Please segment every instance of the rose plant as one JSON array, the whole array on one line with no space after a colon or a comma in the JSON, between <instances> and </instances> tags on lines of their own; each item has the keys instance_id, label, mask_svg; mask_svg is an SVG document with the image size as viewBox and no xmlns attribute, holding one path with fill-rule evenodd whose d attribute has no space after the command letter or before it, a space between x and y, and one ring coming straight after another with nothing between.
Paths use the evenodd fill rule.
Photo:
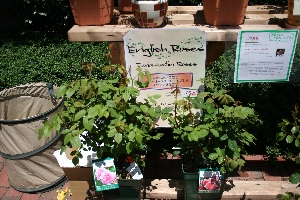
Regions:
<instances>
[{"instance_id":1,"label":"rose plant","mask_svg":"<svg viewBox=\"0 0 300 200\"><path fill-rule=\"evenodd\" d=\"M147 141L160 138L163 134L155 130L156 122L160 117L164 119L171 110L169 107L163 109L159 106L154 107L153 104L156 104L156 99L160 98L160 95L149 96L142 101L137 100L140 93L139 88L147 87L151 77L149 72L138 68L138 77L131 77L131 72L126 70L124 66L120 65L109 65L103 68L104 73L107 73L109 78L105 80L98 80L93 77L92 73L96 66L91 63L83 63L83 69L88 73L89 77L72 81L59 87L56 96L64 99L64 106L63 110L52 117L52 120L46 121L44 125L39 131L39 138L49 135L53 129L60 131L63 136L63 144L61 148L62 153L68 147L76 149L71 152L73 164L77 165L82 156L81 150L91 150L97 153L98 158L109 156L116 158L123 154L132 154L138 151L148 149ZM141 81L143 77L147 77L147 81Z\"/></svg>"},{"instance_id":2,"label":"rose plant","mask_svg":"<svg viewBox=\"0 0 300 200\"><path fill-rule=\"evenodd\" d=\"M178 146L183 159L184 171L189 172L197 172L201 168L205 168L209 166L218 168L224 174L232 171L237 167L241 168L245 162L242 157L242 153L246 153L245 146L254 144L255 137L247 129L258 119L253 108L244 106L239 101L235 101L228 93L229 91L223 89L217 90L214 86L214 80L208 78L200 80L206 85L206 91L201 93L195 98L177 99L174 104L174 116L168 118L169 122L173 129L174 136L178 141ZM176 86L174 92L177 97L180 91ZM191 164L189 167L187 163Z\"/></svg>"}]
</instances>

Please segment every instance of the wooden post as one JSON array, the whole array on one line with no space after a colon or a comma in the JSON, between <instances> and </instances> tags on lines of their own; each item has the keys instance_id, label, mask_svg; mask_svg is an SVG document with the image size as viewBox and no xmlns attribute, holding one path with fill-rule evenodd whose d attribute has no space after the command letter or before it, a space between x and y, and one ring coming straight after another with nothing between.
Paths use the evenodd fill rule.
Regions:
<instances>
[{"instance_id":1,"label":"wooden post","mask_svg":"<svg viewBox=\"0 0 300 200\"><path fill-rule=\"evenodd\" d=\"M124 66L126 66L125 58L124 43L122 42L110 42L109 44L110 56L110 60L111 64L120 64Z\"/></svg>"},{"instance_id":2,"label":"wooden post","mask_svg":"<svg viewBox=\"0 0 300 200\"><path fill-rule=\"evenodd\" d=\"M212 42L208 42L207 46L206 47L206 67L207 67L219 58L224 53L225 49L225 42L223 41L214 41Z\"/></svg>"}]
</instances>

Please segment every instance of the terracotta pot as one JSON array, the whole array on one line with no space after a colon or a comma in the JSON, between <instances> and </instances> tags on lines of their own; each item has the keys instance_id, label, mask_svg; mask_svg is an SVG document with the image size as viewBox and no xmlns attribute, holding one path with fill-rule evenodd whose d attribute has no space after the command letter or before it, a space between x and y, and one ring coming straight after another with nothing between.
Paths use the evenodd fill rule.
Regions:
<instances>
[{"instance_id":1,"label":"terracotta pot","mask_svg":"<svg viewBox=\"0 0 300 200\"><path fill-rule=\"evenodd\" d=\"M132 7L131 0L118 0L119 11L122 13L132 13Z\"/></svg>"},{"instance_id":2,"label":"terracotta pot","mask_svg":"<svg viewBox=\"0 0 300 200\"><path fill-rule=\"evenodd\" d=\"M112 20L114 7L114 0L69 0L72 11L75 21L76 24L84 26L89 25L102 25L107 24Z\"/></svg>"},{"instance_id":3,"label":"terracotta pot","mask_svg":"<svg viewBox=\"0 0 300 200\"><path fill-rule=\"evenodd\" d=\"M299 28L300 26L300 15L293 15L294 4L294 0L288 0L288 18L285 24L286 27L289 28Z\"/></svg>"},{"instance_id":4,"label":"terracotta pot","mask_svg":"<svg viewBox=\"0 0 300 200\"><path fill-rule=\"evenodd\" d=\"M203 0L203 7L205 20L207 24L214 25L234 25L234 26L242 24L244 22L244 18L249 0Z\"/></svg>"},{"instance_id":5,"label":"terracotta pot","mask_svg":"<svg viewBox=\"0 0 300 200\"><path fill-rule=\"evenodd\" d=\"M140 26L146 28L156 28L160 26L164 21L165 20L168 7L168 0L145 1L132 0L132 7L135 19Z\"/></svg>"}]
</instances>

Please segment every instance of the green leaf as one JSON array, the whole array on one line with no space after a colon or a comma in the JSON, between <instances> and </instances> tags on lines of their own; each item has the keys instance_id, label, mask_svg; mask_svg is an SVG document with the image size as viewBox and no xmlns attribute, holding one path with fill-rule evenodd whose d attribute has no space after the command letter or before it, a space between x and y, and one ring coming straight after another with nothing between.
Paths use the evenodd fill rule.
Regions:
<instances>
[{"instance_id":1,"label":"green leaf","mask_svg":"<svg viewBox=\"0 0 300 200\"><path fill-rule=\"evenodd\" d=\"M215 149L218 155L218 156L222 156L223 154L222 148L221 150L219 147Z\"/></svg>"},{"instance_id":2,"label":"green leaf","mask_svg":"<svg viewBox=\"0 0 300 200\"><path fill-rule=\"evenodd\" d=\"M289 134L286 138L286 142L289 143L293 142L294 137L290 135Z\"/></svg>"},{"instance_id":3,"label":"green leaf","mask_svg":"<svg viewBox=\"0 0 300 200\"><path fill-rule=\"evenodd\" d=\"M280 132L276 134L276 140L278 141L282 141L285 137L286 135L282 132Z\"/></svg>"},{"instance_id":4,"label":"green leaf","mask_svg":"<svg viewBox=\"0 0 300 200\"><path fill-rule=\"evenodd\" d=\"M152 96L154 99L158 99L163 95L159 94L156 94Z\"/></svg>"},{"instance_id":5,"label":"green leaf","mask_svg":"<svg viewBox=\"0 0 300 200\"><path fill-rule=\"evenodd\" d=\"M142 144L143 138L143 137L140 133L136 133L136 137L135 135L136 141L140 144Z\"/></svg>"},{"instance_id":6,"label":"green leaf","mask_svg":"<svg viewBox=\"0 0 300 200\"><path fill-rule=\"evenodd\" d=\"M130 131L128 135L128 137L129 141L133 141L135 137L135 132L134 131Z\"/></svg>"},{"instance_id":7,"label":"green leaf","mask_svg":"<svg viewBox=\"0 0 300 200\"><path fill-rule=\"evenodd\" d=\"M116 135L115 133L114 140L119 144L120 144L122 140L122 134L121 133L117 133Z\"/></svg>"},{"instance_id":8,"label":"green leaf","mask_svg":"<svg viewBox=\"0 0 300 200\"><path fill-rule=\"evenodd\" d=\"M52 128L49 126L45 126L44 131L44 136L48 138L48 136L49 138L52 133Z\"/></svg>"},{"instance_id":9,"label":"green leaf","mask_svg":"<svg viewBox=\"0 0 300 200\"><path fill-rule=\"evenodd\" d=\"M64 96L67 89L68 88L64 85L61 86L57 89L56 94L57 98L60 98Z\"/></svg>"},{"instance_id":10,"label":"green leaf","mask_svg":"<svg viewBox=\"0 0 300 200\"><path fill-rule=\"evenodd\" d=\"M72 163L76 166L79 162L79 158L76 156L72 158Z\"/></svg>"},{"instance_id":11,"label":"green leaf","mask_svg":"<svg viewBox=\"0 0 300 200\"><path fill-rule=\"evenodd\" d=\"M83 133L83 131L81 130L73 130L71 134L74 136L77 136Z\"/></svg>"},{"instance_id":12,"label":"green leaf","mask_svg":"<svg viewBox=\"0 0 300 200\"><path fill-rule=\"evenodd\" d=\"M223 163L224 159L224 157L222 156L220 157L218 157L218 163L221 164Z\"/></svg>"},{"instance_id":13,"label":"green leaf","mask_svg":"<svg viewBox=\"0 0 300 200\"><path fill-rule=\"evenodd\" d=\"M238 147L237 142L234 140L228 139L228 146L233 152L237 151Z\"/></svg>"},{"instance_id":14,"label":"green leaf","mask_svg":"<svg viewBox=\"0 0 300 200\"><path fill-rule=\"evenodd\" d=\"M214 160L218 158L218 154L216 153L210 153L209 155L209 159L212 160Z\"/></svg>"},{"instance_id":15,"label":"green leaf","mask_svg":"<svg viewBox=\"0 0 300 200\"><path fill-rule=\"evenodd\" d=\"M128 109L126 109L126 112L130 115L132 115L133 114L135 110L132 108Z\"/></svg>"},{"instance_id":16,"label":"green leaf","mask_svg":"<svg viewBox=\"0 0 300 200\"><path fill-rule=\"evenodd\" d=\"M209 92L202 92L198 94L197 98L204 98L211 93Z\"/></svg>"},{"instance_id":17,"label":"green leaf","mask_svg":"<svg viewBox=\"0 0 300 200\"><path fill-rule=\"evenodd\" d=\"M126 101L124 102L128 102L128 101L130 97L130 93L127 91L125 91L122 96L124 97L122 98Z\"/></svg>"},{"instance_id":18,"label":"green leaf","mask_svg":"<svg viewBox=\"0 0 300 200\"><path fill-rule=\"evenodd\" d=\"M184 126L184 131L186 131L190 132L194 130L194 128L190 126L186 126L185 128Z\"/></svg>"},{"instance_id":19,"label":"green leaf","mask_svg":"<svg viewBox=\"0 0 300 200\"><path fill-rule=\"evenodd\" d=\"M62 134L66 134L70 132L70 129L64 129L62 132Z\"/></svg>"},{"instance_id":20,"label":"green leaf","mask_svg":"<svg viewBox=\"0 0 300 200\"><path fill-rule=\"evenodd\" d=\"M127 143L126 146L126 150L127 154L130 154L132 151L132 143Z\"/></svg>"},{"instance_id":21,"label":"green leaf","mask_svg":"<svg viewBox=\"0 0 300 200\"><path fill-rule=\"evenodd\" d=\"M86 110L84 109L82 110L80 110L75 116L74 120L77 121L86 115Z\"/></svg>"},{"instance_id":22,"label":"green leaf","mask_svg":"<svg viewBox=\"0 0 300 200\"><path fill-rule=\"evenodd\" d=\"M300 174L298 173L294 173L296 174L292 174L289 179L290 182L294 184L296 184L300 182Z\"/></svg>"},{"instance_id":23,"label":"green leaf","mask_svg":"<svg viewBox=\"0 0 300 200\"><path fill-rule=\"evenodd\" d=\"M38 136L38 140L40 140L44 135L44 127L43 127L39 129Z\"/></svg>"},{"instance_id":24,"label":"green leaf","mask_svg":"<svg viewBox=\"0 0 300 200\"><path fill-rule=\"evenodd\" d=\"M193 131L189 134L188 133L188 137L189 141L198 141L198 139L197 132Z\"/></svg>"},{"instance_id":25,"label":"green leaf","mask_svg":"<svg viewBox=\"0 0 300 200\"><path fill-rule=\"evenodd\" d=\"M145 76L146 76L148 82L150 83L151 81L151 76L150 72L146 70L145 72Z\"/></svg>"},{"instance_id":26,"label":"green leaf","mask_svg":"<svg viewBox=\"0 0 300 200\"><path fill-rule=\"evenodd\" d=\"M206 137L209 133L210 132L206 129L201 129L199 132L198 137L200 138L202 138Z\"/></svg>"},{"instance_id":27,"label":"green leaf","mask_svg":"<svg viewBox=\"0 0 300 200\"><path fill-rule=\"evenodd\" d=\"M140 107L143 112L148 112L148 107L145 105L141 105Z\"/></svg>"},{"instance_id":28,"label":"green leaf","mask_svg":"<svg viewBox=\"0 0 300 200\"><path fill-rule=\"evenodd\" d=\"M228 135L226 134L225 134L220 137L220 141L223 141L228 139Z\"/></svg>"},{"instance_id":29,"label":"green leaf","mask_svg":"<svg viewBox=\"0 0 300 200\"><path fill-rule=\"evenodd\" d=\"M295 139L295 146L298 147L300 146L300 144L299 139Z\"/></svg>"},{"instance_id":30,"label":"green leaf","mask_svg":"<svg viewBox=\"0 0 300 200\"><path fill-rule=\"evenodd\" d=\"M219 132L218 131L214 129L210 129L210 131L215 137L219 137Z\"/></svg>"},{"instance_id":31,"label":"green leaf","mask_svg":"<svg viewBox=\"0 0 300 200\"><path fill-rule=\"evenodd\" d=\"M79 137L77 136L72 137L70 139L70 143L71 141L72 146L78 149L81 147L81 141Z\"/></svg>"},{"instance_id":32,"label":"green leaf","mask_svg":"<svg viewBox=\"0 0 300 200\"><path fill-rule=\"evenodd\" d=\"M107 103L108 107L113 108L115 107L115 103L111 100L108 100Z\"/></svg>"},{"instance_id":33,"label":"green leaf","mask_svg":"<svg viewBox=\"0 0 300 200\"><path fill-rule=\"evenodd\" d=\"M98 109L94 107L90 107L88 110L88 118L93 118L98 115Z\"/></svg>"},{"instance_id":34,"label":"green leaf","mask_svg":"<svg viewBox=\"0 0 300 200\"><path fill-rule=\"evenodd\" d=\"M162 110L160 105L159 104L156 108L155 106L155 112L160 113L161 111Z\"/></svg>"},{"instance_id":35,"label":"green leaf","mask_svg":"<svg viewBox=\"0 0 300 200\"><path fill-rule=\"evenodd\" d=\"M72 134L67 134L66 136L65 134L64 141L64 145L66 145L71 139L73 137Z\"/></svg>"},{"instance_id":36,"label":"green leaf","mask_svg":"<svg viewBox=\"0 0 300 200\"><path fill-rule=\"evenodd\" d=\"M173 111L173 108L171 107L167 107L163 109L162 108L162 113L166 113L165 114L169 113Z\"/></svg>"},{"instance_id":37,"label":"green leaf","mask_svg":"<svg viewBox=\"0 0 300 200\"><path fill-rule=\"evenodd\" d=\"M300 157L297 157L299 158L295 158L297 159L295 160L297 164L300 164Z\"/></svg>"},{"instance_id":38,"label":"green leaf","mask_svg":"<svg viewBox=\"0 0 300 200\"><path fill-rule=\"evenodd\" d=\"M89 131L91 131L94 125L94 119L89 119L86 117L84 117L83 120L83 124L85 128Z\"/></svg>"},{"instance_id":39,"label":"green leaf","mask_svg":"<svg viewBox=\"0 0 300 200\"><path fill-rule=\"evenodd\" d=\"M230 163L231 168L234 169L240 164L236 161L234 160L233 159Z\"/></svg>"},{"instance_id":40,"label":"green leaf","mask_svg":"<svg viewBox=\"0 0 300 200\"><path fill-rule=\"evenodd\" d=\"M157 117L157 113L155 111L153 107L151 107L148 111L149 114L152 118Z\"/></svg>"},{"instance_id":41,"label":"green leaf","mask_svg":"<svg viewBox=\"0 0 300 200\"><path fill-rule=\"evenodd\" d=\"M75 92L77 89L78 88L68 88L66 92L66 96L69 98L72 97L72 96Z\"/></svg>"},{"instance_id":42,"label":"green leaf","mask_svg":"<svg viewBox=\"0 0 300 200\"><path fill-rule=\"evenodd\" d=\"M297 133L297 127L292 127L291 132L293 134Z\"/></svg>"}]
</instances>

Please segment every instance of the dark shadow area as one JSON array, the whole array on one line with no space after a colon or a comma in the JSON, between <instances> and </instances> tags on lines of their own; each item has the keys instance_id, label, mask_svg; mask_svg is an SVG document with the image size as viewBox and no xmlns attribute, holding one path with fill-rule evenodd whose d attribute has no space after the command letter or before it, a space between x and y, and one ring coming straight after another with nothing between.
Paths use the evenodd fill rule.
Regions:
<instances>
[{"instance_id":1,"label":"dark shadow area","mask_svg":"<svg viewBox=\"0 0 300 200\"><path fill-rule=\"evenodd\" d=\"M280 6L266 5L264 9L266 9L270 11L267 13L272 14L283 14L287 13L288 7L286 6Z\"/></svg>"},{"instance_id":2,"label":"dark shadow area","mask_svg":"<svg viewBox=\"0 0 300 200\"><path fill-rule=\"evenodd\" d=\"M270 18L268 24L269 25L277 25L283 28L285 28L285 23L287 20L287 18Z\"/></svg>"}]
</instances>

